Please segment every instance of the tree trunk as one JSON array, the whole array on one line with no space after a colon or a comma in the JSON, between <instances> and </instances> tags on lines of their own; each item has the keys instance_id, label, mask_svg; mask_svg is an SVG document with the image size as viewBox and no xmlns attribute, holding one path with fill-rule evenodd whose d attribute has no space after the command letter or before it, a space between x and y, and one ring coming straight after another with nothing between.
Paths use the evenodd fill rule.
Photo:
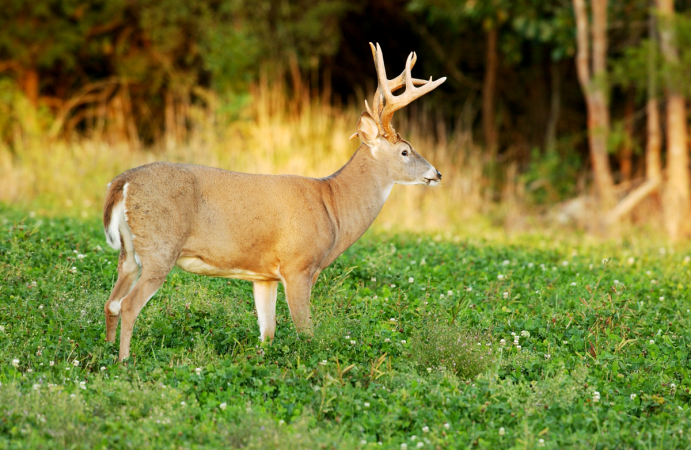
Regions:
<instances>
[{"instance_id":1,"label":"tree trunk","mask_svg":"<svg viewBox=\"0 0 691 450\"><path fill-rule=\"evenodd\" d=\"M38 104L39 92L39 75L36 69L32 68L28 68L30 69L25 69L21 75L20 86L22 90L28 99L35 108Z\"/></svg>"},{"instance_id":2,"label":"tree trunk","mask_svg":"<svg viewBox=\"0 0 691 450\"><path fill-rule=\"evenodd\" d=\"M619 156L620 166L621 182L626 183L631 181L632 177L633 134L633 127L635 108L635 99L633 91L628 94L625 106L623 130L624 134L621 149Z\"/></svg>"},{"instance_id":3,"label":"tree trunk","mask_svg":"<svg viewBox=\"0 0 691 450\"><path fill-rule=\"evenodd\" d=\"M557 126L559 121L561 101L561 69L559 63L553 61L550 66L550 108L547 126L545 136L545 150L548 152L554 151L556 147Z\"/></svg>"},{"instance_id":4,"label":"tree trunk","mask_svg":"<svg viewBox=\"0 0 691 450\"><path fill-rule=\"evenodd\" d=\"M663 193L663 202L665 225L668 235L672 239L677 239L686 234L689 229L688 221L690 201L690 181L688 165L687 142L687 128L685 100L680 88L675 84L671 76L667 78L667 181ZM679 58L672 24L670 23L660 28L660 40L662 53L666 61L672 64L677 63ZM658 0L657 3L661 18L668 20L673 19L674 9L673 0Z\"/></svg>"},{"instance_id":5,"label":"tree trunk","mask_svg":"<svg viewBox=\"0 0 691 450\"><path fill-rule=\"evenodd\" d=\"M485 144L489 151L494 151L497 145L495 116L495 105L496 75L498 62L497 59L497 39L498 35L497 28L493 27L487 34L486 65L482 93L482 121Z\"/></svg>"},{"instance_id":6,"label":"tree trunk","mask_svg":"<svg viewBox=\"0 0 691 450\"><path fill-rule=\"evenodd\" d=\"M661 153L661 135L659 111L657 99L656 72L656 61L657 37L654 11L651 10L649 18L649 38L653 44L648 56L647 71L647 97L648 97L646 106L647 122L646 161L646 179L661 177L662 172Z\"/></svg>"},{"instance_id":7,"label":"tree trunk","mask_svg":"<svg viewBox=\"0 0 691 450\"><path fill-rule=\"evenodd\" d=\"M588 120L588 137L595 184L602 213L611 210L615 203L614 185L610 166L607 146L610 124L607 95L607 69L606 65L607 43L606 29L607 19L607 0L593 0L592 55L593 71L591 76L589 63L590 55L588 15L585 0L573 0L574 9L577 27L577 50L576 63L578 76L586 101Z\"/></svg>"},{"instance_id":8,"label":"tree trunk","mask_svg":"<svg viewBox=\"0 0 691 450\"><path fill-rule=\"evenodd\" d=\"M659 112L657 97L656 75L656 61L657 37L654 11L651 10L649 18L649 38L653 44L648 56L647 73L648 78L646 111L647 117L646 163L646 179L660 178L662 174L661 151L661 132Z\"/></svg>"}]
</instances>

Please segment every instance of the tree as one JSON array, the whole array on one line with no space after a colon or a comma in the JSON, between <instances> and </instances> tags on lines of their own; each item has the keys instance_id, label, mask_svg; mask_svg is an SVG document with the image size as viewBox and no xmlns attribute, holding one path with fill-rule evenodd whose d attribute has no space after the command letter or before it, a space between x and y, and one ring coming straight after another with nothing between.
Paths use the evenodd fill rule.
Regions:
<instances>
[{"instance_id":1,"label":"tree","mask_svg":"<svg viewBox=\"0 0 691 450\"><path fill-rule=\"evenodd\" d=\"M666 107L667 125L667 180L663 193L663 202L665 225L668 235L675 240L689 232L688 222L690 201L690 181L688 164L687 127L685 99L682 87L678 85L673 74L668 73L666 87L667 103ZM673 67L679 64L679 51L677 45L673 20L674 12L674 5L672 0L656 0L661 20L667 22L660 29L660 45L663 56L667 64Z\"/></svg>"},{"instance_id":2,"label":"tree","mask_svg":"<svg viewBox=\"0 0 691 450\"><path fill-rule=\"evenodd\" d=\"M615 206L614 184L609 163L608 148L608 139L610 128L610 121L608 100L607 59L607 0L592 0L592 26L590 25L585 0L573 0L573 4L577 28L577 52L576 63L578 78L586 100L588 120L587 124L589 147L595 183L599 200L601 211L605 212L611 210Z\"/></svg>"}]
</instances>

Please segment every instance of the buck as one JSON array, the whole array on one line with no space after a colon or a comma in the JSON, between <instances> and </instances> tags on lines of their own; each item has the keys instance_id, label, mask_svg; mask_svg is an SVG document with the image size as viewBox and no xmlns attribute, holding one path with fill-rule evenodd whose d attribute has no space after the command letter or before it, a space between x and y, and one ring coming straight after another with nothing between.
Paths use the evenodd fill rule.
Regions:
<instances>
[{"instance_id":1,"label":"buck","mask_svg":"<svg viewBox=\"0 0 691 450\"><path fill-rule=\"evenodd\" d=\"M143 307L157 291L174 265L192 273L252 281L261 341L273 341L276 327L277 282L283 283L291 317L298 333L311 333L310 300L311 290L322 270L328 266L369 228L384 204L394 184L438 185L442 175L393 129L392 120L394 112L439 86L446 78L434 81L411 78L411 70L417 59L415 52L408 55L404 72L392 80L387 79L381 47L370 43L378 78L378 86L371 106L365 101L366 110L359 118L356 132L350 138L359 137L362 143L346 165L331 176L318 179L288 175L264 175L240 173L202 166L159 162L128 170L115 178L108 186L103 215L106 238L110 246L120 250L117 281L105 306L106 340L114 343L118 322L121 318L119 360L128 357L135 320ZM404 86L406 91L397 97L391 94Z\"/></svg>"}]
</instances>

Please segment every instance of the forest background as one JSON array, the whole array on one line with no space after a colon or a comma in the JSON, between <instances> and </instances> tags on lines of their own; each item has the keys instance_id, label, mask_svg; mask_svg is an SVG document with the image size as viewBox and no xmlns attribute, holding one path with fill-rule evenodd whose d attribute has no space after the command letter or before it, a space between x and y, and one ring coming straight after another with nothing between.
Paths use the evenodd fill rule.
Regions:
<instances>
[{"instance_id":1,"label":"forest background","mask_svg":"<svg viewBox=\"0 0 691 450\"><path fill-rule=\"evenodd\" d=\"M612 235L632 226L680 239L689 237L690 187L686 100L691 92L691 2L686 1L604 0L355 0L273 0L267 1L225 0L3 0L0 20L0 200L47 212L88 216L98 214L107 182L123 170L151 161L164 160L205 164L240 171L326 176L342 167L360 143L348 139L365 104L376 88L376 74L367 42L380 42L389 74L401 72L409 51L418 53L415 77L449 77L443 86L397 114L395 127L445 175L441 189L396 188L377 225L387 229L445 230L493 224L520 231L544 224L573 227Z\"/></svg>"}]
</instances>

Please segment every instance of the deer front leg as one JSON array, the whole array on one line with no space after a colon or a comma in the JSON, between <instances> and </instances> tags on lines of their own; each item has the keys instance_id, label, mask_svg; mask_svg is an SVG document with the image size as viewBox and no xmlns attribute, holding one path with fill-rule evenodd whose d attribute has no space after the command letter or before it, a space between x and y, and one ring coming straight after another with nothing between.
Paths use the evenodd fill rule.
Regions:
<instances>
[{"instance_id":1,"label":"deer front leg","mask_svg":"<svg viewBox=\"0 0 691 450\"><path fill-rule=\"evenodd\" d=\"M261 282L257 281L253 283L253 289L255 304L257 309L258 321L260 329L260 338L262 342L269 342L273 340L275 334L276 324L276 305L278 281L273 281Z\"/></svg>"},{"instance_id":2,"label":"deer front leg","mask_svg":"<svg viewBox=\"0 0 691 450\"><path fill-rule=\"evenodd\" d=\"M286 298L290 311L292 319L298 333L312 334L312 329L310 309L310 299L312 283L312 274L301 274L296 276L288 277L284 278L284 285L286 293Z\"/></svg>"}]
</instances>

